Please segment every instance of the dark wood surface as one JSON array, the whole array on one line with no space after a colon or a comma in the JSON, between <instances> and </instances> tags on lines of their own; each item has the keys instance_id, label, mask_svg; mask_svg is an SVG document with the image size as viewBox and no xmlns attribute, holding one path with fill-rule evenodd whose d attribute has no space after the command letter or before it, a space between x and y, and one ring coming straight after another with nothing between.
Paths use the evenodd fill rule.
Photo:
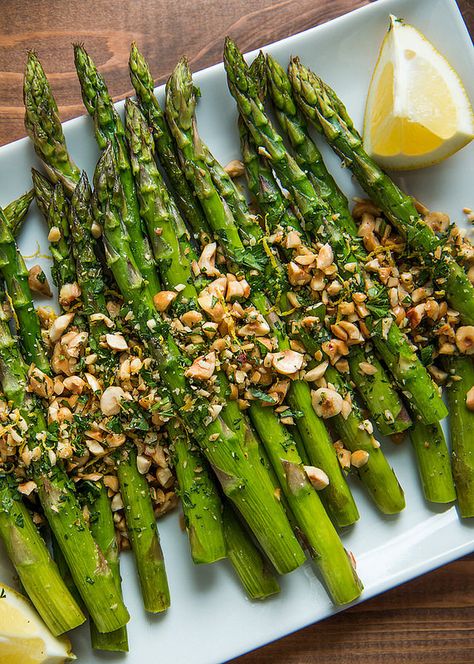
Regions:
<instances>
[{"instance_id":1,"label":"dark wood surface","mask_svg":"<svg viewBox=\"0 0 474 664\"><path fill-rule=\"evenodd\" d=\"M124 98L130 90L127 65L129 43L135 38L148 58L158 82L164 81L180 54L187 53L194 71L221 60L222 39L227 33L236 38L243 49L248 50L301 31L366 4L366 0L234 0L130 0L0 0L0 145L24 136L21 85L26 50L32 48L38 53L53 85L63 120L84 113L73 65L71 41L83 41L106 76L114 99ZM474 664L474 555L454 563L322 622L235 660L236 664L340 664ZM472 34L474 26L474 0L460 0L459 4Z\"/></svg>"}]
</instances>

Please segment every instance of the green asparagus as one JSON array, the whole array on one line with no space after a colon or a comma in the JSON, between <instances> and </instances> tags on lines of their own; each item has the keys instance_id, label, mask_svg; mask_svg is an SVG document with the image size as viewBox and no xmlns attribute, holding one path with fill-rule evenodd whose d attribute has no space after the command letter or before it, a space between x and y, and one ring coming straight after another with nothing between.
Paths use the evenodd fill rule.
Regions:
<instances>
[{"instance_id":1,"label":"green asparagus","mask_svg":"<svg viewBox=\"0 0 474 664\"><path fill-rule=\"evenodd\" d=\"M69 192L72 192L80 175L79 169L69 156L59 115L57 106L43 68L36 54L29 51L25 72L23 92L25 109L25 127L32 140L38 156L42 160L49 175L54 182L60 180Z\"/></svg>"},{"instance_id":2,"label":"green asparagus","mask_svg":"<svg viewBox=\"0 0 474 664\"><path fill-rule=\"evenodd\" d=\"M468 325L474 324L474 289L463 269L455 261L447 247L443 246L433 231L421 218L416 209L412 198L401 191L395 184L364 151L361 138L354 126L344 106L333 90L316 75L301 64L297 58L292 58L289 69L289 75L297 103L305 116L322 130L328 142L344 160L375 204L383 210L387 217L405 239L409 248L413 249L434 272L435 280L446 293L446 297L452 308L459 312L464 323Z\"/></svg>"},{"instance_id":3,"label":"green asparagus","mask_svg":"<svg viewBox=\"0 0 474 664\"><path fill-rule=\"evenodd\" d=\"M66 198L64 188L61 182L57 183L52 191L49 181L37 172L34 172L35 195L39 206L46 218L49 230L56 228L60 230L60 238L50 250L53 258L52 273L53 280L59 291L59 299L62 314L67 311L68 306L75 304L80 291L70 287L76 284L76 269L70 238L71 207ZM110 568L119 592L121 592L121 582L115 531L111 506L104 487L95 491L87 491L89 501L88 508L95 518L89 522L92 534ZM91 644L94 649L110 651L128 651L127 630L125 626L111 632L101 633L93 621L90 622ZM76 314L75 319L76 327L83 329L86 325L84 319Z\"/></svg>"},{"instance_id":4,"label":"green asparagus","mask_svg":"<svg viewBox=\"0 0 474 664\"><path fill-rule=\"evenodd\" d=\"M252 400L249 410L251 419L263 443L293 514L307 541L310 550L315 556L329 591L336 602L344 604L360 594L356 578L348 562L347 556L305 472L294 441L270 408ZM186 127L194 123L194 108L192 100L192 83L190 73L186 62L182 60L178 65L167 85L167 105L166 110L172 130L179 136L183 153L188 164L193 163L192 171L195 175L198 171L199 156L193 144L193 138L201 145L195 124L192 137L186 131ZM243 255L246 249L239 240L237 247L231 238L239 235L231 216L227 216L227 246L232 256ZM218 216L220 203L221 220L227 213L216 189L213 195L208 185L207 191L215 198L213 208ZM209 172L204 173L202 164L199 171L203 178L207 176L213 181ZM208 212L208 221L212 228L214 224L213 214ZM195 193L200 196L199 182ZM310 408L312 412L311 398L308 391ZM317 520L318 526L317 530L312 526Z\"/></svg>"},{"instance_id":5,"label":"green asparagus","mask_svg":"<svg viewBox=\"0 0 474 664\"><path fill-rule=\"evenodd\" d=\"M272 562L280 573L286 573L303 563L304 555L293 534L282 507L274 497L270 479L260 462L260 458L253 460L254 455L245 458L248 451L237 444L237 438L220 417L209 424L204 423L207 418L207 407L197 396L191 410L189 384L185 378L183 370L183 359L166 325L154 308L152 297L130 251L129 241L121 217L122 195L113 153L109 146L99 162L95 175L95 207L99 223L103 224L105 249L108 264L125 299L131 306L141 335L157 362L162 379L170 391L189 429L203 451L217 475L225 493L238 508Z\"/></svg>"},{"instance_id":6,"label":"green asparagus","mask_svg":"<svg viewBox=\"0 0 474 664\"><path fill-rule=\"evenodd\" d=\"M117 591L111 571L105 562L85 522L73 488L59 464L53 463L51 455L43 448L41 458L34 464L34 477L38 487L38 494L46 517L67 561L77 587L99 631L112 631L126 624L129 618L128 613ZM42 345L39 323L33 304L26 277L20 276L28 273L4 216L0 211L0 271L7 285L9 295L19 322L19 330L24 346L29 352L29 359L42 373L44 382L50 371L49 363ZM24 395L18 395L16 405L20 410L24 419L31 424L30 445L37 445L36 434L46 443L48 434L44 417L39 407L35 407L34 414L29 413L24 404ZM22 366L23 378L26 382L26 367Z\"/></svg>"},{"instance_id":7,"label":"green asparagus","mask_svg":"<svg viewBox=\"0 0 474 664\"><path fill-rule=\"evenodd\" d=\"M83 623L85 619L79 607L65 585L51 556L16 488L12 478L1 468L0 473L0 535L3 541L8 555L30 599L53 634L57 635L74 628ZM5 397L14 407L22 403L26 395L26 368L20 355L16 341L12 336L9 328L3 290L0 299L0 383Z\"/></svg>"},{"instance_id":8,"label":"green asparagus","mask_svg":"<svg viewBox=\"0 0 474 664\"><path fill-rule=\"evenodd\" d=\"M406 430L411 424L410 418L397 393L388 381L385 370L372 352L353 346L348 359L352 377L370 413L380 432L385 435ZM274 176L264 157L259 155L244 123L240 120L239 125L241 140L241 148L249 187L265 216L265 221L270 232L277 232L279 227L287 231L296 230L305 236L299 221L281 192ZM369 377L360 370L361 362L369 362L377 371Z\"/></svg>"},{"instance_id":9,"label":"green asparagus","mask_svg":"<svg viewBox=\"0 0 474 664\"><path fill-rule=\"evenodd\" d=\"M104 79L99 73L92 59L81 45L76 44L74 48L75 64L81 87L82 95L85 107L93 119L96 137L99 147L103 150L108 142L112 143L119 172L124 195L124 219L130 236L132 252L139 268L153 294L159 290L159 286L152 253L148 242L142 231L142 226L133 178L129 160L123 125L110 97Z\"/></svg>"},{"instance_id":10,"label":"green asparagus","mask_svg":"<svg viewBox=\"0 0 474 664\"><path fill-rule=\"evenodd\" d=\"M193 495L193 499L189 503L189 516L192 554L196 562L208 563L220 558L225 554L225 549L220 521L220 505L218 496L211 487L209 479L205 470L199 470L204 466L198 460L188 456L186 438L180 438L175 445L176 458L184 464L180 469L180 478L183 488L183 496ZM28 62L25 77L25 94L30 99L29 132L34 141L37 152L42 155L48 172L57 171L62 177L62 181L68 184L71 194L80 178L78 167L71 168L72 161L69 156L59 120L53 124L46 122L44 127L40 124L48 118L37 110L31 90L41 89L43 97L39 99L39 106L55 109L56 104L43 70L36 57L31 57ZM33 178L37 202L45 215L47 215L48 204L52 191L47 180L33 169ZM44 150L41 137L51 133L53 143L58 146L56 150ZM87 280L87 285L92 291L91 295L95 297L93 288L96 283L95 272L93 269ZM83 283L83 301L87 293L87 289ZM57 160L57 153L62 157ZM69 175L72 169L74 176Z\"/></svg>"},{"instance_id":11,"label":"green asparagus","mask_svg":"<svg viewBox=\"0 0 474 664\"><path fill-rule=\"evenodd\" d=\"M474 369L472 357L453 357L446 358L446 369L448 370L450 383L447 388L447 392L452 449L452 468L457 491L459 510L462 517L467 518L474 516L474 413L472 409L472 395L474 383Z\"/></svg>"},{"instance_id":12,"label":"green asparagus","mask_svg":"<svg viewBox=\"0 0 474 664\"><path fill-rule=\"evenodd\" d=\"M13 233L17 237L29 210L32 201L34 197L34 191L30 190L13 201L4 208L4 214L9 223Z\"/></svg>"},{"instance_id":13,"label":"green asparagus","mask_svg":"<svg viewBox=\"0 0 474 664\"><path fill-rule=\"evenodd\" d=\"M305 219L306 227L317 233L318 237L330 244L334 253L334 259L343 277L349 279L354 273L347 270L346 265L355 266L358 276L357 281L364 283L361 260L363 255L360 245L354 246L354 242L332 216L323 200L319 198L310 181L287 151L280 136L276 133L267 117L252 80L248 74L248 67L233 41L227 38L224 53L224 60L231 92L236 100L242 117L246 123L256 144L261 146L283 185L291 191L296 205ZM437 422L445 416L447 411L431 378L410 347L407 340L397 326L391 324L385 290L373 281L372 287L368 289L368 306L374 316L371 326L374 344L391 371L400 389L409 395L411 405L416 411L417 416L427 423Z\"/></svg>"},{"instance_id":14,"label":"green asparagus","mask_svg":"<svg viewBox=\"0 0 474 664\"><path fill-rule=\"evenodd\" d=\"M154 82L147 63L134 41L131 46L129 62L130 76L142 109L152 132L156 154L170 182L176 203L183 218L193 227L204 224L205 220L202 209L186 179L182 171L173 141L163 112L154 91Z\"/></svg>"},{"instance_id":15,"label":"green asparagus","mask_svg":"<svg viewBox=\"0 0 474 664\"><path fill-rule=\"evenodd\" d=\"M426 425L421 422L416 422L410 432L411 441L415 453L424 494L427 501L438 503L448 503L456 500L456 494L447 446L442 428L440 423Z\"/></svg>"},{"instance_id":16,"label":"green asparagus","mask_svg":"<svg viewBox=\"0 0 474 664\"><path fill-rule=\"evenodd\" d=\"M135 452L131 443L122 455L118 465L118 473L120 488L125 507L126 521L138 571L145 609L151 612L163 611L169 606L170 600L166 573L148 486L145 479L138 471ZM106 305L101 268L94 251L94 240L92 234L91 192L86 175L83 173L71 200L71 223L72 245L77 273L77 279L82 291L84 313L89 316L93 314L102 313L106 310ZM107 385L113 380L113 375L116 364L112 351L101 344L101 340L106 330L105 325L97 321L89 325L91 349L95 351L98 357L97 363L101 371L101 377Z\"/></svg>"}]
</instances>

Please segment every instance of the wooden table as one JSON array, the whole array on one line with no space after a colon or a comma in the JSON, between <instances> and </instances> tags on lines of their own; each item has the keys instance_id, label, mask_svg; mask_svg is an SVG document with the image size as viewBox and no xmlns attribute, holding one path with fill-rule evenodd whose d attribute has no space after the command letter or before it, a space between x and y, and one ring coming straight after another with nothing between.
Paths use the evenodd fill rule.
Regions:
<instances>
[{"instance_id":1,"label":"wooden table","mask_svg":"<svg viewBox=\"0 0 474 664\"><path fill-rule=\"evenodd\" d=\"M120 99L130 92L127 64L129 44L135 38L147 56L159 83L164 81L180 55L186 52L195 71L221 60L223 36L230 33L244 50L249 50L306 29L366 4L367 0L236 0L230 3L219 0L94 0L34 0L2 0L0 22L0 145L24 136L21 84L26 49L33 48L37 51L53 85L63 120L84 113L73 63L71 41L84 41L105 75L114 98ZM445 567L316 625L310 627L236 660L240 664L302 664L307 663L330 664L446 664L474 664L474 555ZM470 30L474 29L474 0L458 0Z\"/></svg>"}]
</instances>

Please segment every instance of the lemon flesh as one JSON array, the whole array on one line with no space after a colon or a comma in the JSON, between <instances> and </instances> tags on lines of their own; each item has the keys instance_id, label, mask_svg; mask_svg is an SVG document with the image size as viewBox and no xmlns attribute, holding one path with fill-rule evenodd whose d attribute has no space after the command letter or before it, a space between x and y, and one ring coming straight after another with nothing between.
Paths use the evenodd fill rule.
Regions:
<instances>
[{"instance_id":1,"label":"lemon flesh","mask_svg":"<svg viewBox=\"0 0 474 664\"><path fill-rule=\"evenodd\" d=\"M419 31L391 16L389 30L383 42L369 90L364 121L364 148L378 163L387 168L403 170L418 168L442 161L471 141L474 136L474 119L471 105L459 77L446 60Z\"/></svg>"},{"instance_id":2,"label":"lemon flesh","mask_svg":"<svg viewBox=\"0 0 474 664\"><path fill-rule=\"evenodd\" d=\"M75 658L71 653L71 645L68 639L64 637L55 638L49 631L28 600L23 596L7 586L0 584L0 663L5 664L62 664Z\"/></svg>"}]
</instances>

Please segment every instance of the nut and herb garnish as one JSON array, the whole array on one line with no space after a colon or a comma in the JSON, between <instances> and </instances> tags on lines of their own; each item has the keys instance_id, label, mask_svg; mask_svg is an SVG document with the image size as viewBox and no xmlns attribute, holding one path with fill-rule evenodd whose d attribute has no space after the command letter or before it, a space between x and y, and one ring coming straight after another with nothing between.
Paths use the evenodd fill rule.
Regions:
<instances>
[{"instance_id":1,"label":"nut and herb garnish","mask_svg":"<svg viewBox=\"0 0 474 664\"><path fill-rule=\"evenodd\" d=\"M25 82L26 126L54 184L33 170L36 199L47 223L53 263L51 282L58 290L59 312L32 306L31 291L51 295L48 278L37 265L27 273L10 230L16 227L0 213L0 274L9 297L1 295L0 503L25 506L21 516L42 543L36 527L48 522L94 624L91 636L95 649L127 650L126 611L120 594L119 551L132 549L146 611L159 612L169 607L170 596L155 519L181 504L192 560L202 565L228 556L249 596L256 600L278 592L277 580L265 569L263 552L278 573L291 572L306 560L302 542L314 558L331 598L340 605L355 600L363 589L336 529L354 524L360 516L350 489L355 475L382 514L397 514L405 508L404 493L388 460L380 434L412 438L426 499L447 504L455 500L454 473L463 517L474 513L463 457L470 453L462 434L474 409L472 356L474 352L474 250L445 213L433 212L402 193L364 152L345 110L332 91L294 59L287 75L277 62L260 54L249 69L235 44L227 39L224 56L230 91L238 104L242 157L222 168L199 135L195 114L198 95L186 59L180 60L167 84L165 110L155 101L152 76L136 45L131 46L130 69L138 100L125 102L125 124L115 112L103 78L82 45L75 45L75 60L83 95L102 152L92 186L70 158L49 85L36 55L29 54ZM356 199L353 211L323 164L305 121L322 122L328 142L346 157L369 197ZM458 420L451 422L456 453L452 474L440 421L446 414L442 388ZM265 91L276 106L296 162L271 122L262 101ZM63 631L77 625L83 617L64 587L68 608L61 617ZM18 563L18 572L37 607L41 605L33 584ZM253 200L249 206L237 180L245 174ZM74 558L83 549L87 575ZM21 345L12 337L9 325L18 329ZM173 187L168 191L157 160Z\"/></svg>"}]
</instances>

